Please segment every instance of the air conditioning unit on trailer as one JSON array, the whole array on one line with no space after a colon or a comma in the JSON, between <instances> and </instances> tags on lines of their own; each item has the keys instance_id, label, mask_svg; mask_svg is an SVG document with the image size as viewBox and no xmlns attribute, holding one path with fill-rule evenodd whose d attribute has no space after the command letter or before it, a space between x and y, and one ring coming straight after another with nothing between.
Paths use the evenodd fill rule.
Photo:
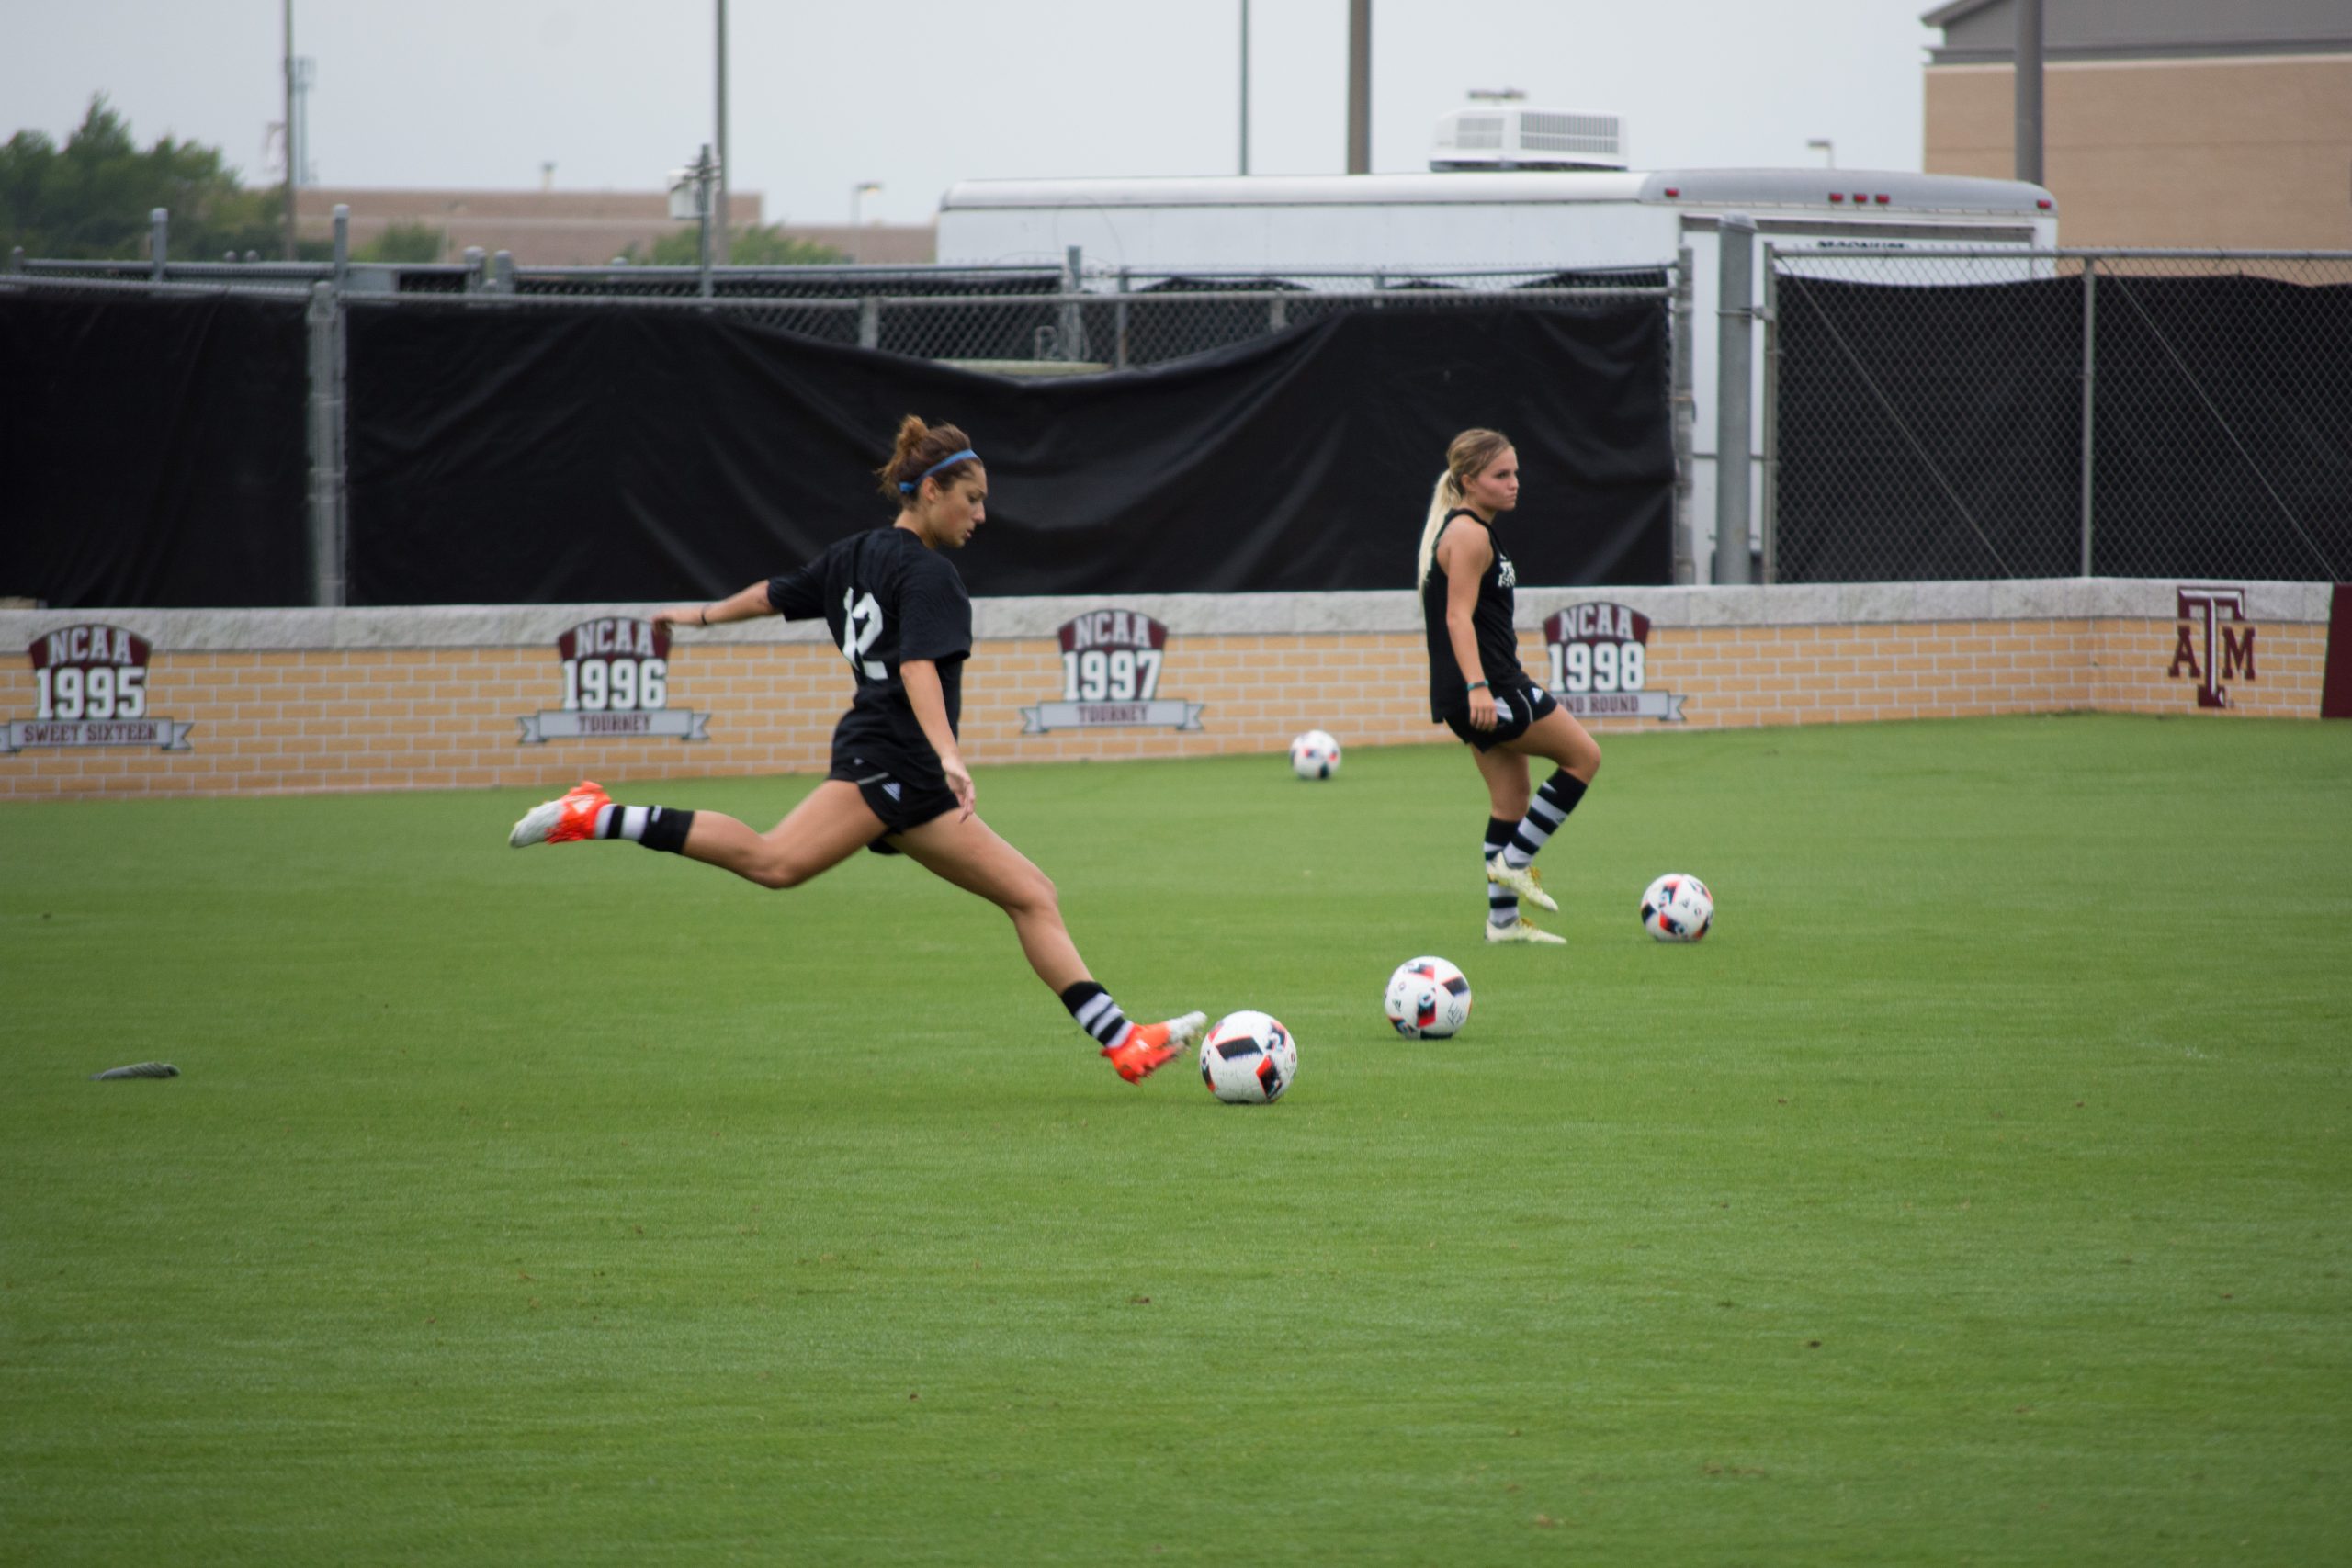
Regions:
<instances>
[{"instance_id":1,"label":"air conditioning unit on trailer","mask_svg":"<svg viewBox=\"0 0 2352 1568\"><path fill-rule=\"evenodd\" d=\"M1456 109L1440 117L1429 166L1434 171L1558 170L1625 170L1629 168L1623 118L1613 114L1499 105Z\"/></svg>"}]
</instances>

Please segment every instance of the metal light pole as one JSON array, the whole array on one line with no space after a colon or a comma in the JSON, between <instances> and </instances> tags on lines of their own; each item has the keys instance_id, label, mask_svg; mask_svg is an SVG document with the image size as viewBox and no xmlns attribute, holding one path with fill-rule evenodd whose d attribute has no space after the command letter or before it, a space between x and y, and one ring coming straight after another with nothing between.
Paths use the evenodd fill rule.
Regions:
<instances>
[{"instance_id":1,"label":"metal light pole","mask_svg":"<svg viewBox=\"0 0 2352 1568\"><path fill-rule=\"evenodd\" d=\"M718 264L724 265L728 262L729 246L728 229L729 210L728 192L728 29L726 0L716 0L716 144L718 165L717 190L718 230L713 248Z\"/></svg>"},{"instance_id":2,"label":"metal light pole","mask_svg":"<svg viewBox=\"0 0 2352 1568\"><path fill-rule=\"evenodd\" d=\"M882 182L868 180L853 185L851 234L851 242L854 248L849 257L853 263L862 260L856 249L863 224L863 200L866 195L880 192L884 187Z\"/></svg>"},{"instance_id":3,"label":"metal light pole","mask_svg":"<svg viewBox=\"0 0 2352 1568\"><path fill-rule=\"evenodd\" d=\"M1822 152L1826 158L1826 166L1830 169L1837 168L1833 140L1825 138L1810 139L1806 143L1807 150Z\"/></svg>"},{"instance_id":4,"label":"metal light pole","mask_svg":"<svg viewBox=\"0 0 2352 1568\"><path fill-rule=\"evenodd\" d=\"M1250 34L1249 0L1240 0L1239 14L1238 158L1238 173L1246 176L1250 172Z\"/></svg>"},{"instance_id":5,"label":"metal light pole","mask_svg":"<svg viewBox=\"0 0 2352 1568\"><path fill-rule=\"evenodd\" d=\"M297 151L295 145L296 67L293 40L293 0L282 0L284 118L283 143L285 151L286 176L284 209L284 260L297 260L296 230L296 208Z\"/></svg>"},{"instance_id":6,"label":"metal light pole","mask_svg":"<svg viewBox=\"0 0 2352 1568\"><path fill-rule=\"evenodd\" d=\"M1371 0L1349 0L1348 174L1368 174L1370 159L1371 36Z\"/></svg>"},{"instance_id":7,"label":"metal light pole","mask_svg":"<svg viewBox=\"0 0 2352 1568\"><path fill-rule=\"evenodd\" d=\"M2017 28L2014 65L2015 85L2015 179L2038 186L2043 184L2043 25L2042 0L2015 0Z\"/></svg>"}]
</instances>

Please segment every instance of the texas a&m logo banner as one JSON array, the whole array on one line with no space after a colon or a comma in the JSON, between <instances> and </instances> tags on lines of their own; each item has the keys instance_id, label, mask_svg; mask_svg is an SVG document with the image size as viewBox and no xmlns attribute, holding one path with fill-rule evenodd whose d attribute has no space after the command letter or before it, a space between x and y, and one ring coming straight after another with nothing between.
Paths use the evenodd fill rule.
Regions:
<instances>
[{"instance_id":1,"label":"texas a&m logo banner","mask_svg":"<svg viewBox=\"0 0 2352 1568\"><path fill-rule=\"evenodd\" d=\"M557 641L561 675L561 707L520 716L522 745L561 739L673 738L684 741L706 741L709 714L667 708L669 628L640 618L606 617L586 621L564 633Z\"/></svg>"},{"instance_id":2,"label":"texas a&m logo banner","mask_svg":"<svg viewBox=\"0 0 2352 1568\"><path fill-rule=\"evenodd\" d=\"M2197 681L2196 702L2199 708L2225 709L2229 705L2229 687L2222 682L2242 677L2249 682L2256 680L2255 650L2256 626L2246 620L2247 592L2244 587L2181 586L2177 591L2177 640L2166 677Z\"/></svg>"},{"instance_id":3,"label":"texas a&m logo banner","mask_svg":"<svg viewBox=\"0 0 2352 1568\"><path fill-rule=\"evenodd\" d=\"M1198 730L1204 705L1158 697L1168 639L1167 627L1151 617L1129 611L1106 609L1080 615L1057 629L1064 679L1060 697L1021 709L1024 735L1066 728L1137 727Z\"/></svg>"},{"instance_id":4,"label":"texas a&m logo banner","mask_svg":"<svg viewBox=\"0 0 2352 1568\"><path fill-rule=\"evenodd\" d=\"M1549 668L1548 686L1566 711L1577 717L1645 717L1674 722L1685 721L1680 708L1688 696L1646 688L1646 642L1651 624L1649 618L1620 604L1598 602L1571 605L1548 617L1544 626Z\"/></svg>"},{"instance_id":5,"label":"texas a&m logo banner","mask_svg":"<svg viewBox=\"0 0 2352 1568\"><path fill-rule=\"evenodd\" d=\"M38 638L28 650L34 673L36 713L32 718L8 721L0 748L11 753L32 748L153 746L164 750L191 750L187 736L195 724L149 715L147 682L152 649L148 640L119 627L96 623L59 628Z\"/></svg>"}]
</instances>

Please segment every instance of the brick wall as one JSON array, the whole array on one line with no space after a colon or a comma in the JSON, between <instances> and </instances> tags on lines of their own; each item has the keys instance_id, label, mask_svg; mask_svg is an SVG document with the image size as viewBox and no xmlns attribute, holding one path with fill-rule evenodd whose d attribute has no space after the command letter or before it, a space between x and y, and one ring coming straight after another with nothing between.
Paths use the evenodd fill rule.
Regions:
<instances>
[{"instance_id":1,"label":"brick wall","mask_svg":"<svg viewBox=\"0 0 2352 1568\"><path fill-rule=\"evenodd\" d=\"M633 607L539 606L330 612L0 612L0 720L17 737L37 714L31 647L57 628L98 622L150 640L148 718L190 726L183 750L149 745L29 745L0 755L0 798L564 785L576 778L820 772L850 682L822 627L770 621L680 636L668 659L667 710L707 715L707 739L567 739L524 744L525 717L561 709L557 638L578 623ZM2227 707L2199 708L2205 626L2177 618L2177 583L2063 579L2058 581L1705 589L1527 590L1521 592L1521 649L1531 673L1544 678L1544 617L1571 604L1611 601L1647 616L1646 689L1679 696L1682 719L1590 718L1596 733L2083 710L2316 717L2322 687L2330 591L2327 584L2245 583L2245 621L2230 625L2240 649L2251 626L2253 660L2226 670ZM964 746L974 763L1274 751L1306 728L1329 728L1351 747L1442 740L1426 717L1426 665L1415 597L1405 592L981 601L966 684ZM1198 729L1102 728L1025 732L1022 710L1062 696L1061 623L1113 604L1157 617L1169 630L1158 696L1202 705ZM2197 659L2195 675L2178 659L2184 637Z\"/></svg>"},{"instance_id":2,"label":"brick wall","mask_svg":"<svg viewBox=\"0 0 2352 1568\"><path fill-rule=\"evenodd\" d=\"M2062 240L2071 247L2141 246L2338 250L2352 247L2352 205L2346 202L2346 164L2352 158L2352 55L2046 62L2044 71L2044 183L2057 199ZM1924 169L1929 173L2010 178L2015 167L2014 73L2005 64L1930 65L1924 74Z\"/></svg>"}]
</instances>

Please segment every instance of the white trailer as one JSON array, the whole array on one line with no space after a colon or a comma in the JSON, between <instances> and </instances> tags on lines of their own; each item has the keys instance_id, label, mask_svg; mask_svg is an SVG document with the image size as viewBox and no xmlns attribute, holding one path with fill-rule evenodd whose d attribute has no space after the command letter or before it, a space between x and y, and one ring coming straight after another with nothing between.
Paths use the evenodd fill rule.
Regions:
<instances>
[{"instance_id":1,"label":"white trailer","mask_svg":"<svg viewBox=\"0 0 2352 1568\"><path fill-rule=\"evenodd\" d=\"M1749 218L1761 243L1780 248L1888 251L1962 248L2020 252L2018 276L2047 275L2050 264L2025 256L2056 248L2056 211L2048 190L2028 183L1948 175L1822 169L1612 170L1520 167L1500 172L1462 171L1368 175L1109 178L960 182L944 195L937 222L940 263L1064 265L1078 252L1081 288L1114 289L1122 269L1149 275L1244 274L1291 277L1309 288L1359 287L1367 273L1394 278L1505 270L1536 273L1678 267L1677 403L1692 416L1678 423L1678 580L1713 581L1722 220ZM1760 467L1752 416L1748 437L1750 551L1761 547L1753 497ZM1762 354L1752 354L1750 409L1761 409ZM1764 266L1751 266L1750 311L1762 302ZM1837 276L1867 281L1871 270L1844 264ZM1351 285L1309 276L1316 272L1354 274ZM1973 282L1998 275L1976 268Z\"/></svg>"}]
</instances>

